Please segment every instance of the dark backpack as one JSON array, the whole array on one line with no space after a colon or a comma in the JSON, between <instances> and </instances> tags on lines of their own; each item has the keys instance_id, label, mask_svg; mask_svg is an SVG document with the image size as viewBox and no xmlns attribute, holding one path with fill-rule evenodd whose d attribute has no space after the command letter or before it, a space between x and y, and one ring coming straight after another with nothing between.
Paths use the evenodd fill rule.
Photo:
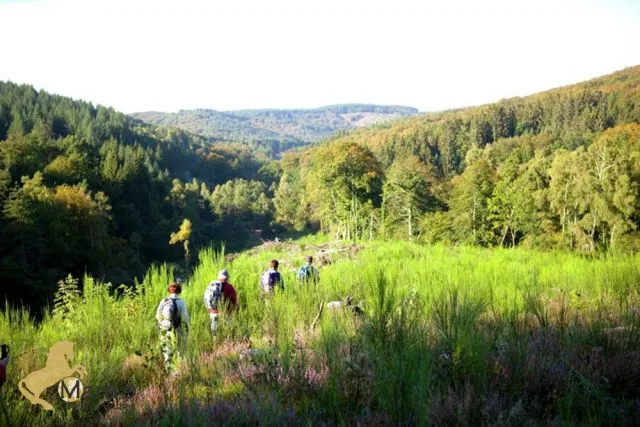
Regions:
<instances>
[{"instance_id":1,"label":"dark backpack","mask_svg":"<svg viewBox=\"0 0 640 427\"><path fill-rule=\"evenodd\" d=\"M170 322L172 329L180 328L181 324L181 320L180 313L177 306L176 299L170 298L165 298L162 303L161 308L161 312L163 317Z\"/></svg>"},{"instance_id":2,"label":"dark backpack","mask_svg":"<svg viewBox=\"0 0 640 427\"><path fill-rule=\"evenodd\" d=\"M211 289L211 293L209 296L209 303L212 309L218 309L218 305L223 293L223 283L219 281L212 281L208 286L209 289Z\"/></svg>"},{"instance_id":3,"label":"dark backpack","mask_svg":"<svg viewBox=\"0 0 640 427\"><path fill-rule=\"evenodd\" d=\"M268 292L272 292L276 285L281 279L280 277L280 273L276 271L265 271L261 277L261 286L264 291Z\"/></svg>"}]
</instances>

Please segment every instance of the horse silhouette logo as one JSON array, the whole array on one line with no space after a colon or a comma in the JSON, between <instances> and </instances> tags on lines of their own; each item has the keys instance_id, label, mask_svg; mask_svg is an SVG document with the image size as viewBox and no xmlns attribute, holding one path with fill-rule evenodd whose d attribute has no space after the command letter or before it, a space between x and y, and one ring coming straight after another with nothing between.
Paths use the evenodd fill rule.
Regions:
<instances>
[{"instance_id":1,"label":"horse silhouette logo","mask_svg":"<svg viewBox=\"0 0 640 427\"><path fill-rule=\"evenodd\" d=\"M44 410L53 411L54 409L52 405L40 397L43 392L48 388L58 383L63 383L63 386L59 385L59 392L65 401L75 401L80 398L82 391L82 385L78 379L72 377L75 372L82 378L86 377L87 371L85 367L81 365L70 366L70 361L73 357L73 342L67 341L62 341L53 345L49 350L45 367L36 371L32 372L19 382L19 389L23 396L35 405L40 404ZM65 399L61 391L61 387L65 390L70 398L74 391L76 394L75 399Z\"/></svg>"}]
</instances>

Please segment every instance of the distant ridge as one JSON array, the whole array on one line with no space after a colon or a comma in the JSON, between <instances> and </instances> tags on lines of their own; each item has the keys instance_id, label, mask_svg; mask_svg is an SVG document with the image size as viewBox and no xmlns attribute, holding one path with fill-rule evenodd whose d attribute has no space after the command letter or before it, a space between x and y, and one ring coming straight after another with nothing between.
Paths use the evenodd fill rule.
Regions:
<instances>
[{"instance_id":1,"label":"distant ridge","mask_svg":"<svg viewBox=\"0 0 640 427\"><path fill-rule=\"evenodd\" d=\"M338 104L308 109L249 109L230 111L221 111L210 109L181 110L176 113L166 113L153 111L134 113L130 115L134 118L152 124L179 128L196 134L221 140L244 142L252 146L275 154L288 149L307 145L333 136L340 132L419 114L418 110L412 107L363 104Z\"/></svg>"}]
</instances>

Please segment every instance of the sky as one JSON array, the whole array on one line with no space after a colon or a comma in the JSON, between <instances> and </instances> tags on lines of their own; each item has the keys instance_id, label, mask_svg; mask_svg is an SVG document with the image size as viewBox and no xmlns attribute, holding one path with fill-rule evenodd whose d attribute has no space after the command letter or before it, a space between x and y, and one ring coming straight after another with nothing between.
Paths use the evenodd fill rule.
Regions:
<instances>
[{"instance_id":1,"label":"sky","mask_svg":"<svg viewBox=\"0 0 640 427\"><path fill-rule=\"evenodd\" d=\"M640 1L504 0L487 1L331 0L179 0L0 0L0 80L30 84L39 89L112 107L126 113L151 110L173 112L183 109L309 108L338 103L364 103L409 105L426 112L493 102L503 98L524 95L592 78L640 63Z\"/></svg>"}]
</instances>

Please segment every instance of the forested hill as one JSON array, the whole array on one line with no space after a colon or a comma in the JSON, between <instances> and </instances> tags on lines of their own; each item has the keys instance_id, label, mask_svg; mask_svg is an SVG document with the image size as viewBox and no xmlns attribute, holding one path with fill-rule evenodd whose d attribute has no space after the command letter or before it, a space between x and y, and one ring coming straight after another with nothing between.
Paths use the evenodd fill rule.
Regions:
<instances>
[{"instance_id":1,"label":"forested hill","mask_svg":"<svg viewBox=\"0 0 640 427\"><path fill-rule=\"evenodd\" d=\"M245 146L217 144L212 146L205 138L174 129L161 128L140 123L114 110L35 90L30 86L0 82L0 278L0 300L37 307L50 299L58 281L68 274L78 277L86 272L117 284L131 282L145 272L150 262L161 261L191 263L190 254L202 246L225 241L229 248L240 247L252 240L252 230L265 228L267 234L270 230L270 199L279 174L278 165L263 155L257 155Z\"/></svg>"},{"instance_id":2,"label":"forested hill","mask_svg":"<svg viewBox=\"0 0 640 427\"><path fill-rule=\"evenodd\" d=\"M412 118L370 129L362 129L301 152L286 153L282 162L283 173L275 200L280 222L302 227L312 220L338 237L363 238L371 236L504 246L524 245L543 248L563 248L592 254L604 250L638 250L640 244L640 65L593 80L525 97L508 99L488 105Z\"/></svg>"},{"instance_id":3,"label":"forested hill","mask_svg":"<svg viewBox=\"0 0 640 427\"><path fill-rule=\"evenodd\" d=\"M153 124L180 128L196 134L229 141L240 141L249 144L252 148L262 150L274 155L291 148L306 145L333 136L338 132L358 128L399 118L418 114L418 110L412 107L396 106L384 106L360 104L343 104L311 109L266 109L227 111L218 111L209 109L183 110L177 113L148 112L134 113L132 117Z\"/></svg>"},{"instance_id":4,"label":"forested hill","mask_svg":"<svg viewBox=\"0 0 640 427\"><path fill-rule=\"evenodd\" d=\"M426 114L370 129L362 129L338 139L363 142L375 151L393 153L408 146L419 148L426 155L425 149L434 153L425 157L446 175L461 172L464 167L464 154L473 146L481 148L498 140L515 137L546 134L564 138L580 137L596 133L621 123L637 123L640 119L639 103L640 93L640 64L602 77L560 88L553 89L526 97L516 97L477 107L458 109L446 112Z\"/></svg>"}]
</instances>

